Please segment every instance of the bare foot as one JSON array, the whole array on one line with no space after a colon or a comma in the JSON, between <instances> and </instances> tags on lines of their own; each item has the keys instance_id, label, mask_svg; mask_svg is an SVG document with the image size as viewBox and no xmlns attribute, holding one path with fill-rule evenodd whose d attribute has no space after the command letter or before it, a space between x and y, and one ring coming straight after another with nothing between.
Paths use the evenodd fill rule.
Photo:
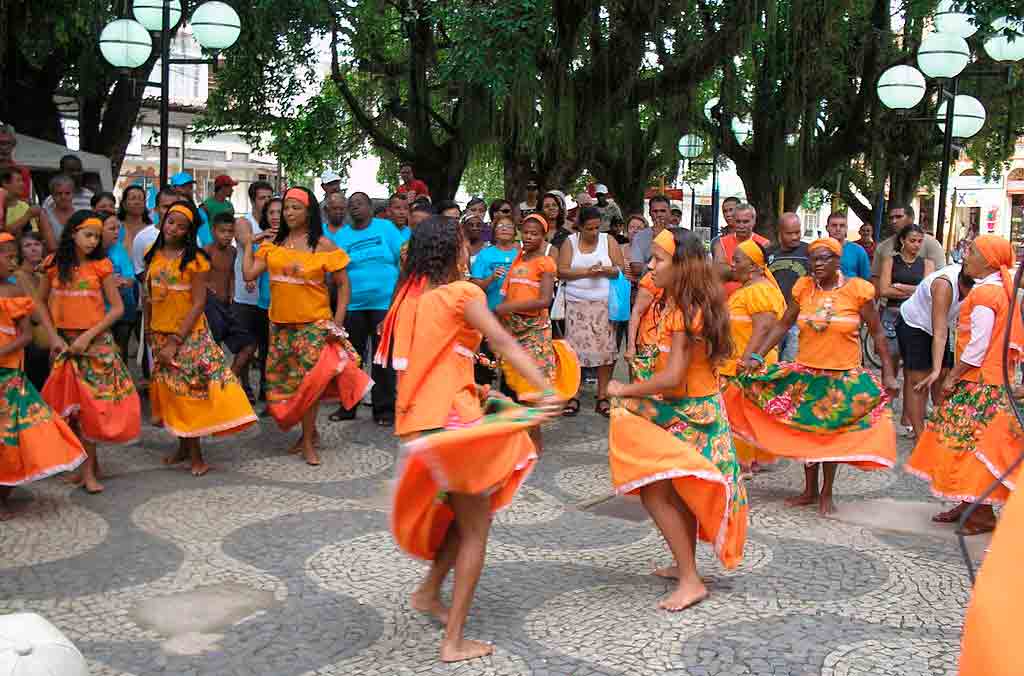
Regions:
<instances>
[{"instance_id":1,"label":"bare foot","mask_svg":"<svg viewBox=\"0 0 1024 676\"><path fill-rule=\"evenodd\" d=\"M82 474L79 472L72 473L68 473L61 476L60 480L65 483L78 486L82 484L83 480Z\"/></svg>"},{"instance_id":2,"label":"bare foot","mask_svg":"<svg viewBox=\"0 0 1024 676\"><path fill-rule=\"evenodd\" d=\"M410 594L410 604L413 609L431 616L437 620L442 624L447 624L448 618L448 608L444 605L439 597L422 592L417 591Z\"/></svg>"},{"instance_id":3,"label":"bare foot","mask_svg":"<svg viewBox=\"0 0 1024 676\"><path fill-rule=\"evenodd\" d=\"M968 505L970 503L962 503L951 509L933 516L931 520L937 523L953 523L959 520L961 515Z\"/></svg>"},{"instance_id":4,"label":"bare foot","mask_svg":"<svg viewBox=\"0 0 1024 676\"><path fill-rule=\"evenodd\" d=\"M440 657L443 662L454 662L467 660L484 657L493 653L493 646L482 642L465 639L458 641L451 641L446 639L442 641L440 651Z\"/></svg>"},{"instance_id":5,"label":"bare foot","mask_svg":"<svg viewBox=\"0 0 1024 676\"><path fill-rule=\"evenodd\" d=\"M97 494L104 491L104 486L94 479L85 478L82 484L85 491L90 494Z\"/></svg>"},{"instance_id":6,"label":"bare foot","mask_svg":"<svg viewBox=\"0 0 1024 676\"><path fill-rule=\"evenodd\" d=\"M9 498L13 491L13 486L0 486L0 505L6 506Z\"/></svg>"},{"instance_id":7,"label":"bare foot","mask_svg":"<svg viewBox=\"0 0 1024 676\"><path fill-rule=\"evenodd\" d=\"M679 576L678 566L674 565L671 566L661 567L654 570L653 575L663 578L677 580Z\"/></svg>"},{"instance_id":8,"label":"bare foot","mask_svg":"<svg viewBox=\"0 0 1024 676\"><path fill-rule=\"evenodd\" d=\"M303 444L303 456L307 464L311 466L319 466L321 463L319 456L315 447L311 444Z\"/></svg>"},{"instance_id":9,"label":"bare foot","mask_svg":"<svg viewBox=\"0 0 1024 676\"><path fill-rule=\"evenodd\" d=\"M210 466L204 461L200 460L201 461L193 461L191 464L191 472L192 476L197 477L203 476L210 470Z\"/></svg>"},{"instance_id":10,"label":"bare foot","mask_svg":"<svg viewBox=\"0 0 1024 676\"><path fill-rule=\"evenodd\" d=\"M822 494L819 499L818 509L819 515L825 516L834 513L836 509L833 499Z\"/></svg>"},{"instance_id":11,"label":"bare foot","mask_svg":"<svg viewBox=\"0 0 1024 676\"><path fill-rule=\"evenodd\" d=\"M300 437L293 446L289 449L288 453L292 455L296 455L302 452L302 437Z\"/></svg>"},{"instance_id":12,"label":"bare foot","mask_svg":"<svg viewBox=\"0 0 1024 676\"><path fill-rule=\"evenodd\" d=\"M685 583L681 582L675 591L658 603L658 608L672 612L678 612L691 607L699 603L708 598L709 594L702 582L692 583Z\"/></svg>"},{"instance_id":13,"label":"bare foot","mask_svg":"<svg viewBox=\"0 0 1024 676\"><path fill-rule=\"evenodd\" d=\"M989 511L986 513L979 511L973 514L964 524L962 530L963 534L967 536L982 534L991 532L995 529L996 521L994 514Z\"/></svg>"},{"instance_id":14,"label":"bare foot","mask_svg":"<svg viewBox=\"0 0 1024 676\"><path fill-rule=\"evenodd\" d=\"M806 506L811 505L818 501L819 497L818 495L805 492L805 493L785 499L785 505L792 507Z\"/></svg>"},{"instance_id":15,"label":"bare foot","mask_svg":"<svg viewBox=\"0 0 1024 676\"><path fill-rule=\"evenodd\" d=\"M164 457L162 461L164 465L168 466L180 464L189 458L189 454L187 450L180 448L175 454Z\"/></svg>"}]
</instances>

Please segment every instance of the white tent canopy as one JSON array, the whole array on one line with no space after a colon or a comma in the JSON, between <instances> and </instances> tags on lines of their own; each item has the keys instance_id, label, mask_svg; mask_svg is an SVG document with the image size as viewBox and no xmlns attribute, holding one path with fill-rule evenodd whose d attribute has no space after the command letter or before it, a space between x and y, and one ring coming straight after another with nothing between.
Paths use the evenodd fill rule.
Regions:
<instances>
[{"instance_id":1,"label":"white tent canopy","mask_svg":"<svg viewBox=\"0 0 1024 676\"><path fill-rule=\"evenodd\" d=\"M40 170L57 171L59 167L59 159L65 155L73 154L81 160L84 171L97 173L104 190L113 190L113 183L110 159L106 156L80 151L74 151L64 146L18 133L16 134L17 144L15 155L15 163L33 170Z\"/></svg>"}]
</instances>

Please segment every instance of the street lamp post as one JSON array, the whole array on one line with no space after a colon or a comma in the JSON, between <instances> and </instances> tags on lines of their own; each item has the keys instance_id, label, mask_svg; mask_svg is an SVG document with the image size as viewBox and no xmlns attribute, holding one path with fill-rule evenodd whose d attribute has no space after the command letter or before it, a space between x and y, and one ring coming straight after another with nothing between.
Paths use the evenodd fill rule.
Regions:
<instances>
[{"instance_id":1,"label":"street lamp post","mask_svg":"<svg viewBox=\"0 0 1024 676\"><path fill-rule=\"evenodd\" d=\"M217 0L210 0L198 6L192 14L191 23L193 34L200 46L215 53L211 58L170 58L170 44L173 30L178 27L185 9L179 0L134 0L132 8L135 19L117 19L106 26L100 36L100 48L105 59L116 68L131 69L141 67L149 58L152 51L152 33L158 33L160 41L161 76L159 83L143 82L143 86L160 86L160 187L166 185L169 171L168 149L169 143L170 65L216 65L218 52L232 46L238 38L241 28L239 16L231 6Z\"/></svg>"},{"instance_id":2,"label":"street lamp post","mask_svg":"<svg viewBox=\"0 0 1024 676\"><path fill-rule=\"evenodd\" d=\"M692 134L686 134L679 139L677 148L681 156L686 161L691 161L702 154L705 146L704 141L700 136ZM691 232L695 227L695 188L691 183Z\"/></svg>"}]
</instances>

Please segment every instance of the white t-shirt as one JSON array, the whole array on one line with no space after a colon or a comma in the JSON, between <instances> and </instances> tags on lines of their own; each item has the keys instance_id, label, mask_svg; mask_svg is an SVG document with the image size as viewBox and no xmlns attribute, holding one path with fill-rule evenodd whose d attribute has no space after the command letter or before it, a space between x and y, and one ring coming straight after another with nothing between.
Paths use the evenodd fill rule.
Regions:
<instances>
[{"instance_id":1,"label":"white t-shirt","mask_svg":"<svg viewBox=\"0 0 1024 676\"><path fill-rule=\"evenodd\" d=\"M948 321L951 325L957 320L960 306L963 299L960 297L958 280L961 270L961 265L948 265L926 276L917 286L912 296L904 301L900 307L900 314L907 325L925 332L930 335L934 335L932 323L932 283L939 278L945 279L952 285L953 295L948 315Z\"/></svg>"},{"instance_id":2,"label":"white t-shirt","mask_svg":"<svg viewBox=\"0 0 1024 676\"><path fill-rule=\"evenodd\" d=\"M234 266L234 273L235 279L233 300L237 303L258 306L259 294L258 281L254 286L253 291L249 291L246 287L246 283L244 279L242 267L244 255L243 249L236 240L235 245L237 249ZM251 222L253 236L263 233L259 224L249 213L244 216Z\"/></svg>"},{"instance_id":3,"label":"white t-shirt","mask_svg":"<svg viewBox=\"0 0 1024 676\"><path fill-rule=\"evenodd\" d=\"M160 231L155 225L149 225L136 234L132 244L131 256L136 276L145 270L145 255L156 240Z\"/></svg>"}]
</instances>

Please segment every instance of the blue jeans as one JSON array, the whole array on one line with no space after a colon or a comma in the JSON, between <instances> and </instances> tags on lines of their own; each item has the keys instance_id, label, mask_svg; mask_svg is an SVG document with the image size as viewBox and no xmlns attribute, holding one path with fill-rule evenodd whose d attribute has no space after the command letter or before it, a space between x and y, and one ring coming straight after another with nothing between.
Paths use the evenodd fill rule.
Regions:
<instances>
[{"instance_id":1,"label":"blue jeans","mask_svg":"<svg viewBox=\"0 0 1024 676\"><path fill-rule=\"evenodd\" d=\"M799 326L795 323L788 330L780 342L779 347L779 360L785 362L794 362L798 351Z\"/></svg>"}]
</instances>

